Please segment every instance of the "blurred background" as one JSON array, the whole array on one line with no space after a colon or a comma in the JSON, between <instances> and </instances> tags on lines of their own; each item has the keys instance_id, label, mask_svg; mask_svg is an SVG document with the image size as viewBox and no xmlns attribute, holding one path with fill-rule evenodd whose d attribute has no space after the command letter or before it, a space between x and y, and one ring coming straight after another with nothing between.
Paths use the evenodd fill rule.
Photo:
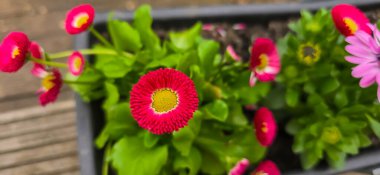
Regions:
<instances>
[{"instance_id":1,"label":"blurred background","mask_svg":"<svg viewBox=\"0 0 380 175\"><path fill-rule=\"evenodd\" d=\"M75 105L72 92L68 88L64 87L58 101L54 104L44 108L38 105L38 97L34 94L40 86L40 80L28 73L33 65L29 64L17 74L0 74L0 175L79 175L79 162L78 164L75 118ZM73 48L73 38L66 34L63 28L63 22L67 10L79 4L86 3L91 3L99 13L114 10L133 10L140 4L146 3L150 4L155 8L190 7L234 4L242 5L250 3L272 3L299 2L295 0L0 0L0 37L2 38L11 31L22 31L28 34L31 40L36 41L42 45L48 53L52 53Z\"/></svg>"}]
</instances>

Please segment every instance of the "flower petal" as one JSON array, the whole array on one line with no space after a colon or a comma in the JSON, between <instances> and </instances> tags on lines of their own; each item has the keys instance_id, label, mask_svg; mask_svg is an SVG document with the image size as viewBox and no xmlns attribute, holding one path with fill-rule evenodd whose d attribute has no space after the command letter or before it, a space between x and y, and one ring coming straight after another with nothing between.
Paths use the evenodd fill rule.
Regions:
<instances>
[{"instance_id":1,"label":"flower petal","mask_svg":"<svg viewBox=\"0 0 380 175\"><path fill-rule=\"evenodd\" d=\"M369 87L370 86L374 83L375 83L376 79L376 74L368 74L364 76L363 76L359 83L360 87L365 88Z\"/></svg>"},{"instance_id":2,"label":"flower petal","mask_svg":"<svg viewBox=\"0 0 380 175\"><path fill-rule=\"evenodd\" d=\"M353 68L352 75L353 77L358 78L362 77L368 73L372 73L372 71L378 71L377 68L377 63L364 63L362 64L361 64Z\"/></svg>"},{"instance_id":3,"label":"flower petal","mask_svg":"<svg viewBox=\"0 0 380 175\"><path fill-rule=\"evenodd\" d=\"M345 47L346 51L355 56L360 57L366 57L364 58L372 57L376 57L369 49L365 49L357 47L353 45L349 45Z\"/></svg>"}]
</instances>

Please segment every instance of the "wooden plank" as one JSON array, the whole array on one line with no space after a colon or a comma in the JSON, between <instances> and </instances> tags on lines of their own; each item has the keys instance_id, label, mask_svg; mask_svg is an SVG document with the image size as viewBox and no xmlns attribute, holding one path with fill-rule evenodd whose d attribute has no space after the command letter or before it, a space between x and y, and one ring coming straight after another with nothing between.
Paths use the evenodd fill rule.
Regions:
<instances>
[{"instance_id":1,"label":"wooden plank","mask_svg":"<svg viewBox=\"0 0 380 175\"><path fill-rule=\"evenodd\" d=\"M9 96L0 98L0 109L1 113L9 112L10 111L14 110L15 106L19 108L27 108L34 107L39 105L38 98L38 96L34 93L22 93L11 96ZM56 103L60 102L65 101L73 100L74 94L72 90L67 88L66 88L61 91L61 92ZM45 108L43 107L41 106L41 108ZM53 105L55 104L50 104Z\"/></svg>"},{"instance_id":2,"label":"wooden plank","mask_svg":"<svg viewBox=\"0 0 380 175\"><path fill-rule=\"evenodd\" d=\"M75 126L67 126L69 127L57 128L56 128L52 130L41 132L32 133L16 137L9 138L0 140L0 154L2 154L10 152L14 152L26 149L33 148L41 146L46 145L63 142L70 140L75 139L77 135Z\"/></svg>"},{"instance_id":3,"label":"wooden plank","mask_svg":"<svg viewBox=\"0 0 380 175\"><path fill-rule=\"evenodd\" d=\"M53 144L25 150L19 151L17 152L7 153L0 155L0 169L10 168L25 165L49 160L61 157L76 155L77 153L76 149L77 147L76 140L71 140L66 142Z\"/></svg>"},{"instance_id":4,"label":"wooden plank","mask_svg":"<svg viewBox=\"0 0 380 175\"><path fill-rule=\"evenodd\" d=\"M64 172L59 175L80 175L80 171L78 170L73 170L75 171L65 172Z\"/></svg>"},{"instance_id":5,"label":"wooden plank","mask_svg":"<svg viewBox=\"0 0 380 175\"><path fill-rule=\"evenodd\" d=\"M48 131L52 129L61 127L66 126L74 126L75 124L75 114L74 110L62 113L41 116L40 118L34 118L30 120L24 120L3 125L0 125L0 139L19 136L25 134L37 132Z\"/></svg>"},{"instance_id":6,"label":"wooden plank","mask_svg":"<svg viewBox=\"0 0 380 175\"><path fill-rule=\"evenodd\" d=\"M67 156L69 157L65 157L51 160L32 164L6 169L0 170L0 174L3 175L47 175L54 174L56 175L65 172L77 170L79 165L77 156Z\"/></svg>"},{"instance_id":7,"label":"wooden plank","mask_svg":"<svg viewBox=\"0 0 380 175\"><path fill-rule=\"evenodd\" d=\"M58 102L45 107L37 106L28 108L20 109L0 114L0 124L3 124L2 125L18 121L27 119L36 118L46 115L51 115L51 114L74 109L75 103L74 101L70 100L68 101Z\"/></svg>"}]
</instances>

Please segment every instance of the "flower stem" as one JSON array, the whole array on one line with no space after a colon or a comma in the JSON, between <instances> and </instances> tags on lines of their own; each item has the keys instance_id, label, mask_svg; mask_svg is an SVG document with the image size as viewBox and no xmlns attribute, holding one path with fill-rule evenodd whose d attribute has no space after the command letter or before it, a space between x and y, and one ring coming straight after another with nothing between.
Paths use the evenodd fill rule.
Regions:
<instances>
[{"instance_id":1,"label":"flower stem","mask_svg":"<svg viewBox=\"0 0 380 175\"><path fill-rule=\"evenodd\" d=\"M112 44L106 39L105 39L92 25L89 29L90 32L101 42L108 47L113 48Z\"/></svg>"},{"instance_id":2,"label":"flower stem","mask_svg":"<svg viewBox=\"0 0 380 175\"><path fill-rule=\"evenodd\" d=\"M86 55L117 55L119 54L115 51L113 50L99 50L85 49L81 49L83 50L78 50L81 54ZM67 57L71 55L74 51L75 50L69 50L67 51L60 52L58 53L50 54L49 57L51 59L55 59Z\"/></svg>"},{"instance_id":3,"label":"flower stem","mask_svg":"<svg viewBox=\"0 0 380 175\"><path fill-rule=\"evenodd\" d=\"M92 82L80 81L76 81L68 80L64 80L62 81L66 84L82 84L86 85L87 84L92 84L96 82Z\"/></svg>"},{"instance_id":4,"label":"flower stem","mask_svg":"<svg viewBox=\"0 0 380 175\"><path fill-rule=\"evenodd\" d=\"M29 57L29 60L36 63L49 66L61 68L67 68L68 66L67 64L63 63L56 62L52 62L44 60L38 59L33 57Z\"/></svg>"},{"instance_id":5,"label":"flower stem","mask_svg":"<svg viewBox=\"0 0 380 175\"><path fill-rule=\"evenodd\" d=\"M102 171L102 175L108 175L109 169L109 164L107 160L110 155L111 149L111 145L109 142L106 146L105 151L105 155L103 157L103 164Z\"/></svg>"}]
</instances>

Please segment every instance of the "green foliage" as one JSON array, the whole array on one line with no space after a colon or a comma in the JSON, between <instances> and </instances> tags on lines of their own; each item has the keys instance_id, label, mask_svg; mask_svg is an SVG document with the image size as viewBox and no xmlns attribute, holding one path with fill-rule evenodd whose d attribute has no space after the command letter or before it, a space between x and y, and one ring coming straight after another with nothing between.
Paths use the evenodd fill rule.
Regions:
<instances>
[{"instance_id":1,"label":"green foliage","mask_svg":"<svg viewBox=\"0 0 380 175\"><path fill-rule=\"evenodd\" d=\"M253 88L248 86L250 71L247 64L225 58L221 53L221 46L219 42L201 37L202 23L197 23L187 30L169 32L167 40L162 41L151 27L153 23L149 6L143 5L135 11L134 19L131 23L114 19L110 15L107 27L113 46L106 46L98 43L93 46L93 51L106 54L99 54L93 57L93 61L88 64L85 72L79 77L70 77L73 89L81 95L84 100L89 101L99 99L103 100L102 106L106 116L105 126L95 142L98 148L108 147L110 151L106 151L105 159L119 175L132 174L196 174L201 173L222 174L227 172L235 163L243 158L249 158L253 164L260 161L265 154L265 150L257 141L250 123L243 112L243 105L257 103L270 92L270 83L259 83ZM150 71L161 67L174 68L187 74L195 83L200 102L199 110L195 112L194 116L189 122L187 126L171 134L161 135L154 135L139 127L131 114L129 103L129 92L140 77ZM81 84L80 81L91 82Z\"/></svg>"},{"instance_id":2,"label":"green foliage","mask_svg":"<svg viewBox=\"0 0 380 175\"><path fill-rule=\"evenodd\" d=\"M288 132L294 136L293 151L300 155L304 169L309 169L317 165L320 160L325 159L333 168L343 168L347 154L356 155L359 149L370 145L371 143L368 137L369 127L375 128L377 122L369 117L370 125L367 123L366 115L374 115L379 107L374 98L370 99L368 97L376 93L373 88L363 89L359 87L358 81L351 77L351 65L343 59L347 54L344 50L345 44L343 39L334 27L330 14L327 10L322 9L315 14L305 11L301 11L301 19L295 22L289 24L290 31L279 43L279 48L282 54L282 67L284 71L280 73L278 78L285 94L286 105L284 111L290 118L286 128ZM378 131L374 129L375 134Z\"/></svg>"}]
</instances>

